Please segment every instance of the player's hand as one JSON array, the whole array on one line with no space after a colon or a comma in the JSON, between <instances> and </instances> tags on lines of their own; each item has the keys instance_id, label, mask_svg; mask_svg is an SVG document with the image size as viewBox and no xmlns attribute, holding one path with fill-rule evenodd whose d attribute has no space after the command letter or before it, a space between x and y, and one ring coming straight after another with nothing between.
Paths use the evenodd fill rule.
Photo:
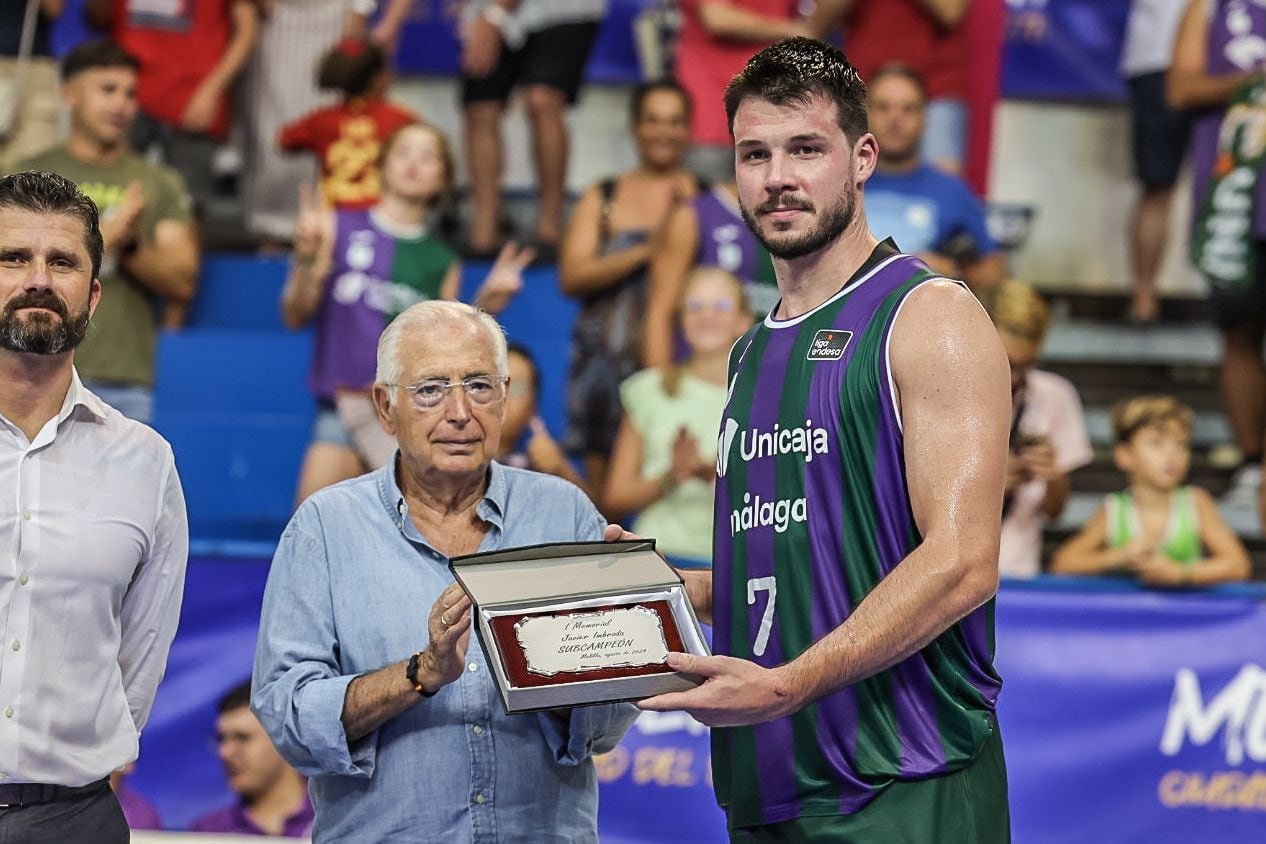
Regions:
<instances>
[{"instance_id":1,"label":"player's hand","mask_svg":"<svg viewBox=\"0 0 1266 844\"><path fill-rule=\"evenodd\" d=\"M461 58L462 71L468 76L474 78L483 78L491 74L499 60L503 46L501 32L481 14L467 24L462 33L463 48Z\"/></svg>"},{"instance_id":2,"label":"player's hand","mask_svg":"<svg viewBox=\"0 0 1266 844\"><path fill-rule=\"evenodd\" d=\"M768 669L749 661L725 656L701 656L679 653L668 653L668 664L673 670L706 677L704 684L688 691L668 693L639 701L638 708L649 711L685 711L702 723L711 727L743 726L762 723L784 717L800 709L802 705L783 681L785 675L781 669Z\"/></svg>"}]
</instances>

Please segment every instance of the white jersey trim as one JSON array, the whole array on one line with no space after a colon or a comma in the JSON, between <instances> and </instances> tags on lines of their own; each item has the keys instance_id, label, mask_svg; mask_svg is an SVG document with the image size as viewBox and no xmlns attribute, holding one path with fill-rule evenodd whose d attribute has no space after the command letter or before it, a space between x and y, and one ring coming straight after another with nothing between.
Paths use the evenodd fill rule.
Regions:
<instances>
[{"instance_id":1,"label":"white jersey trim","mask_svg":"<svg viewBox=\"0 0 1266 844\"><path fill-rule=\"evenodd\" d=\"M904 436L904 428L890 356L890 345L897 321L903 308L913 293L928 283L938 281L946 281L957 284L970 291L966 284L962 281L941 276L931 276L913 287L903 297L894 310L890 321L887 335L884 340L884 361L887 372L890 408L900 433Z\"/></svg>"},{"instance_id":2,"label":"white jersey trim","mask_svg":"<svg viewBox=\"0 0 1266 844\"><path fill-rule=\"evenodd\" d=\"M776 306L766 316L764 322L765 326L771 329L781 329L797 326L806 319L837 300L853 291L896 260L913 257L902 253L898 253L887 258L859 279L845 287L814 308L796 317L785 320L774 319L773 315L782 301L781 296Z\"/></svg>"}]
</instances>

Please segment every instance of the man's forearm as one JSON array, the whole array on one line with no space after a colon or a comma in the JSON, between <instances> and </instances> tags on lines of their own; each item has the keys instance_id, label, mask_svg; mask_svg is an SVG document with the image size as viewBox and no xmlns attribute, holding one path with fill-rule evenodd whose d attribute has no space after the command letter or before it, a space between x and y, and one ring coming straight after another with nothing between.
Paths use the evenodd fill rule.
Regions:
<instances>
[{"instance_id":1,"label":"man's forearm","mask_svg":"<svg viewBox=\"0 0 1266 844\"><path fill-rule=\"evenodd\" d=\"M416 705L422 699L405 676L409 661L405 660L374 672L356 677L347 687L341 719L349 743L360 739L394 717ZM430 692L439 687L428 686L428 679L420 675L419 680Z\"/></svg>"},{"instance_id":2,"label":"man's forearm","mask_svg":"<svg viewBox=\"0 0 1266 844\"><path fill-rule=\"evenodd\" d=\"M941 26L947 29L953 28L961 22L967 11L969 0L919 0L925 9L933 15Z\"/></svg>"},{"instance_id":3,"label":"man's forearm","mask_svg":"<svg viewBox=\"0 0 1266 844\"><path fill-rule=\"evenodd\" d=\"M140 241L134 253L121 262L131 275L156 294L169 301L186 302L192 300L196 287L198 260L196 253L190 255L186 250L160 246Z\"/></svg>"},{"instance_id":4,"label":"man's forearm","mask_svg":"<svg viewBox=\"0 0 1266 844\"><path fill-rule=\"evenodd\" d=\"M899 663L922 648L993 595L998 581L996 553L992 562L979 555L974 559L965 559L951 548L924 543L892 570L859 605L846 621L783 668L791 694L801 701L801 706Z\"/></svg>"},{"instance_id":5,"label":"man's forearm","mask_svg":"<svg viewBox=\"0 0 1266 844\"><path fill-rule=\"evenodd\" d=\"M256 44L259 28L258 12L253 4L240 1L234 8L232 17L233 21L232 35L223 55L205 79L204 84L210 84L220 91L226 90L243 68L250 56Z\"/></svg>"}]
</instances>

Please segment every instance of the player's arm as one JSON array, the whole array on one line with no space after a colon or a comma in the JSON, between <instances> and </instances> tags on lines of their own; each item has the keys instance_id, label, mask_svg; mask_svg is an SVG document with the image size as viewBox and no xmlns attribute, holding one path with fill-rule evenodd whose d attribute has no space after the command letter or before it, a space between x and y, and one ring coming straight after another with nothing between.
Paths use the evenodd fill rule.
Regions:
<instances>
[{"instance_id":1,"label":"player's arm","mask_svg":"<svg viewBox=\"0 0 1266 844\"><path fill-rule=\"evenodd\" d=\"M1224 105L1241 85L1260 74L1259 70L1246 71L1221 74L1209 74L1207 67L1207 44L1209 17L1207 0L1189 0L1175 40L1173 61L1167 73L1166 94L1170 107L1177 109L1186 109Z\"/></svg>"},{"instance_id":2,"label":"player's arm","mask_svg":"<svg viewBox=\"0 0 1266 844\"><path fill-rule=\"evenodd\" d=\"M1244 545L1236 534L1226 523L1208 492L1198 487L1191 487L1196 509L1201 543L1209 554L1197 563L1190 573L1190 583L1198 585L1207 585L1225 582L1247 580L1251 575L1251 562Z\"/></svg>"},{"instance_id":3,"label":"player's arm","mask_svg":"<svg viewBox=\"0 0 1266 844\"><path fill-rule=\"evenodd\" d=\"M847 620L791 662L773 669L731 657L670 653L667 664L675 670L702 675L708 679L696 689L655 696L637 704L646 710L685 710L710 727L763 723L794 713L821 697L870 676L909 657L994 594L998 583L998 550L1010 412L1009 370L997 333L974 296L955 283L934 280L910 295L894 327L890 356L904 427L906 473L912 508L923 542L869 593Z\"/></svg>"},{"instance_id":4,"label":"player's arm","mask_svg":"<svg viewBox=\"0 0 1266 844\"><path fill-rule=\"evenodd\" d=\"M998 337L986 314L969 292L950 282L931 282L910 294L893 328L890 356L904 427L904 453L911 506L923 542L869 593L845 622L783 668L785 684L798 709L816 699L883 670L909 657L995 594L998 582L998 554L1010 408L1009 369Z\"/></svg>"},{"instance_id":5,"label":"player's arm","mask_svg":"<svg viewBox=\"0 0 1266 844\"><path fill-rule=\"evenodd\" d=\"M692 204L682 204L673 211L668 221L660 247L651 259L649 270L649 289L644 334L643 366L647 368L667 365L673 361L674 315L685 278L694 262L699 242L698 218Z\"/></svg>"}]
</instances>

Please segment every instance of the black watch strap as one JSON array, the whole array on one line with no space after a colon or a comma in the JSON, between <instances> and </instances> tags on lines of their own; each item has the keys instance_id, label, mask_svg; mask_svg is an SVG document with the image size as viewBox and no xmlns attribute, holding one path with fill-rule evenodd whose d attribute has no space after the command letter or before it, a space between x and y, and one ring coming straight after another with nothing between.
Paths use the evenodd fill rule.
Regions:
<instances>
[{"instance_id":1,"label":"black watch strap","mask_svg":"<svg viewBox=\"0 0 1266 844\"><path fill-rule=\"evenodd\" d=\"M422 651L412 655L409 661L406 671L406 678L412 684L415 691L421 696L425 698L433 697L439 691L427 692L424 687L419 681L417 676L420 669L420 662L422 655Z\"/></svg>"}]
</instances>

